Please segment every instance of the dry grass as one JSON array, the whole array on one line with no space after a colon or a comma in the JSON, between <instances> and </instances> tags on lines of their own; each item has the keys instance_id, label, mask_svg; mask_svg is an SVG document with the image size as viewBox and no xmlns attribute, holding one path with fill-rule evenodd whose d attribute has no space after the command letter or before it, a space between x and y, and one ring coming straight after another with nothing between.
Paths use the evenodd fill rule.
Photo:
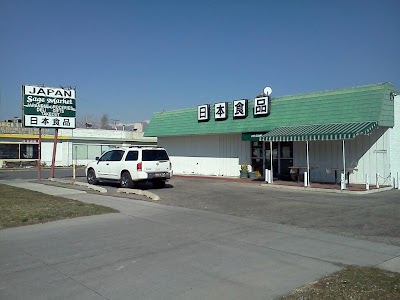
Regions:
<instances>
[{"instance_id":1,"label":"dry grass","mask_svg":"<svg viewBox=\"0 0 400 300\"><path fill-rule=\"evenodd\" d=\"M14 227L48 222L62 219L116 212L114 209L98 205L85 203L60 197L53 196L33 191L1 184L0 185L0 228Z\"/></svg>"},{"instance_id":2,"label":"dry grass","mask_svg":"<svg viewBox=\"0 0 400 300\"><path fill-rule=\"evenodd\" d=\"M346 299L357 300L372 299L376 300L385 299L389 300L400 299L400 273L395 273L375 268L370 267L348 266L342 270L308 285L295 290L292 293L281 298L283 300L327 300Z\"/></svg>"}]
</instances>

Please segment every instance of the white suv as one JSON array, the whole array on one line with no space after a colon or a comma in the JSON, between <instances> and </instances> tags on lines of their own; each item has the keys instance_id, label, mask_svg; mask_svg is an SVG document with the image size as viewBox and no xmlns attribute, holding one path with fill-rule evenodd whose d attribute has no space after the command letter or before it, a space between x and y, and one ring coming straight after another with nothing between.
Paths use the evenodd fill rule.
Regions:
<instances>
[{"instance_id":1,"label":"white suv","mask_svg":"<svg viewBox=\"0 0 400 300\"><path fill-rule=\"evenodd\" d=\"M151 181L155 187L159 188L164 187L166 181L172 177L172 166L167 153L165 149L152 147L130 147L128 148L118 148L110 150L102 154L101 158L96 158L96 161L90 162L86 167L86 175L88 184L97 184L99 180L116 181L120 182L121 187L128 188L132 188L136 182Z\"/></svg>"}]
</instances>

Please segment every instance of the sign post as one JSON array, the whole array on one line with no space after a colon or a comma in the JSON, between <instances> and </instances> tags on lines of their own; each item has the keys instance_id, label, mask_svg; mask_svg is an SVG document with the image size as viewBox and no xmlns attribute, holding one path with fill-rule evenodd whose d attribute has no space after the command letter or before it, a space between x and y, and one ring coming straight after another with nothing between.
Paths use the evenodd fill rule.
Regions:
<instances>
[{"instance_id":1,"label":"sign post","mask_svg":"<svg viewBox=\"0 0 400 300\"><path fill-rule=\"evenodd\" d=\"M39 134L38 151L38 180L41 180L41 139L42 131L40 127L39 129Z\"/></svg>"},{"instance_id":2,"label":"sign post","mask_svg":"<svg viewBox=\"0 0 400 300\"><path fill-rule=\"evenodd\" d=\"M51 168L51 173L50 177L53 178L54 178L55 159L56 157L57 142L58 138L58 128L56 128L55 131L53 147L52 163Z\"/></svg>"}]
</instances>

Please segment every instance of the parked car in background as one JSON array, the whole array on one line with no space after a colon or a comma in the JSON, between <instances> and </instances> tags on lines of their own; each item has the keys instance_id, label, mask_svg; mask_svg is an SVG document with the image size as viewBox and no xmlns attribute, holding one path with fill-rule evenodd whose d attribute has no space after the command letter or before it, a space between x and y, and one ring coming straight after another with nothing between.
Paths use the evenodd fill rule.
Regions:
<instances>
[{"instance_id":1,"label":"parked car in background","mask_svg":"<svg viewBox=\"0 0 400 300\"><path fill-rule=\"evenodd\" d=\"M85 170L88 184L96 184L100 181L119 181L122 188L130 188L134 187L135 183L142 182L152 182L155 187L159 188L164 187L167 180L171 178L173 173L172 166L165 148L153 147L129 147L127 148L116 148L103 153L101 157L89 163Z\"/></svg>"}]
</instances>

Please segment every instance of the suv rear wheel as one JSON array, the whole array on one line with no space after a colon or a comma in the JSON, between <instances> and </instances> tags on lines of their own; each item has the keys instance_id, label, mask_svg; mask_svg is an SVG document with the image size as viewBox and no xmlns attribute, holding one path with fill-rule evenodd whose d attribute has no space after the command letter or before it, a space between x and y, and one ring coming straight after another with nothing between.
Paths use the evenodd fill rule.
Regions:
<instances>
[{"instance_id":1,"label":"suv rear wheel","mask_svg":"<svg viewBox=\"0 0 400 300\"><path fill-rule=\"evenodd\" d=\"M132 188L134 186L134 182L132 180L131 176L129 172L126 171L122 173L120 181L120 184L122 188Z\"/></svg>"}]
</instances>

